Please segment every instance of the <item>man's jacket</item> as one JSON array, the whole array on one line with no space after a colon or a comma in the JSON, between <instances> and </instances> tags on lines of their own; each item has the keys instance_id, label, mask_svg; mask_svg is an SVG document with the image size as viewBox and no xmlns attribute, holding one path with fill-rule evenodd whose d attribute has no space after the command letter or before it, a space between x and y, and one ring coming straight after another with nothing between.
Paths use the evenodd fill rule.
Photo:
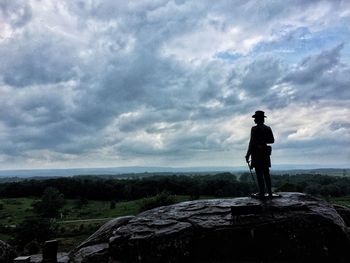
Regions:
<instances>
[{"instance_id":1,"label":"man's jacket","mask_svg":"<svg viewBox=\"0 0 350 263\"><path fill-rule=\"evenodd\" d=\"M248 157L250 154L252 159L251 165L252 169L254 167L262 168L267 167L271 167L271 162L270 158L271 152L271 147L266 145L274 143L274 137L272 131L270 127L263 124L259 124L251 128L251 133L249 145L247 153Z\"/></svg>"}]
</instances>

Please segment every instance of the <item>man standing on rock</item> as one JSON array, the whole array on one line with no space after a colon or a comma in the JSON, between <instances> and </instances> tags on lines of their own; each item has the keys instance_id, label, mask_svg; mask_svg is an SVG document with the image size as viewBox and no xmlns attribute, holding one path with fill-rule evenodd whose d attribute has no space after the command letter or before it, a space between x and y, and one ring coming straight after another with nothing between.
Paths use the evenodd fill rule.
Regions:
<instances>
[{"instance_id":1,"label":"man standing on rock","mask_svg":"<svg viewBox=\"0 0 350 263\"><path fill-rule=\"evenodd\" d=\"M267 192L270 197L272 197L271 182L269 167L271 167L271 162L270 157L272 148L266 144L274 144L274 137L272 131L270 127L265 125L264 122L266 117L264 112L259 110L253 115L254 121L257 125L251 128L251 132L249 146L245 157L248 164L251 155L251 160L250 169L255 168L256 173L259 187L259 197L264 198L265 190L265 185L266 183Z\"/></svg>"}]
</instances>

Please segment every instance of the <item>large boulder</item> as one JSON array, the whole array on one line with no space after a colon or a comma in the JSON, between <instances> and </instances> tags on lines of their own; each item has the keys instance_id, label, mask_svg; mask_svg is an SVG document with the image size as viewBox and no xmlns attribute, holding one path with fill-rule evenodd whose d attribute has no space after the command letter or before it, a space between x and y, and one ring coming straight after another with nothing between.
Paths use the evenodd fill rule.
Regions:
<instances>
[{"instance_id":1,"label":"large boulder","mask_svg":"<svg viewBox=\"0 0 350 263\"><path fill-rule=\"evenodd\" d=\"M332 206L322 200L300 193L280 193L281 197L263 201L246 197L242 198L192 201L154 209L142 213L114 231L109 243L109 252L111 257L118 262L223 262L242 261L259 262L263 261L284 262L350 262L350 242L344 221Z\"/></svg>"},{"instance_id":2,"label":"large boulder","mask_svg":"<svg viewBox=\"0 0 350 263\"><path fill-rule=\"evenodd\" d=\"M333 205L336 210L338 213L343 219L348 228L350 227L350 209L348 207L339 205Z\"/></svg>"},{"instance_id":3,"label":"large boulder","mask_svg":"<svg viewBox=\"0 0 350 263\"><path fill-rule=\"evenodd\" d=\"M204 200L191 201L157 208L144 212L135 217L118 218L108 223L70 254L71 262L99 263L110 262L318 262L350 262L350 241L344 220L331 205L319 199L300 193L280 193L280 197L263 201L248 197L228 199Z\"/></svg>"},{"instance_id":4,"label":"large boulder","mask_svg":"<svg viewBox=\"0 0 350 263\"><path fill-rule=\"evenodd\" d=\"M111 237L114 230L123 225L128 223L135 216L122 216L124 217L119 217L111 220L106 223L102 226L93 234L86 240L84 241L70 252L69 255L70 260L75 263L86 262L94 262L98 263L103 262L107 262L109 257L108 247L108 242L110 237Z\"/></svg>"},{"instance_id":5,"label":"large boulder","mask_svg":"<svg viewBox=\"0 0 350 263\"><path fill-rule=\"evenodd\" d=\"M14 249L8 244L3 241L0 240L0 263L12 263L14 258L16 257L16 254Z\"/></svg>"},{"instance_id":6,"label":"large boulder","mask_svg":"<svg viewBox=\"0 0 350 263\"><path fill-rule=\"evenodd\" d=\"M69 261L68 253L64 252L58 252L57 255L57 263L68 263ZM35 254L30 256L30 263L42 263L43 257L42 259L42 254Z\"/></svg>"}]
</instances>

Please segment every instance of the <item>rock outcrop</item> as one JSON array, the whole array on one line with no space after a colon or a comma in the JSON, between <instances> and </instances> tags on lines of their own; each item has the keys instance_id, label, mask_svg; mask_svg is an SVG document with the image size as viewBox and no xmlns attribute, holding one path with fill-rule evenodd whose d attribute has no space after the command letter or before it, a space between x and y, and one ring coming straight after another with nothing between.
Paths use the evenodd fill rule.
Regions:
<instances>
[{"instance_id":1,"label":"rock outcrop","mask_svg":"<svg viewBox=\"0 0 350 263\"><path fill-rule=\"evenodd\" d=\"M342 217L347 227L350 228L350 209L344 206L338 205L333 205L333 206L341 217Z\"/></svg>"},{"instance_id":2,"label":"rock outcrop","mask_svg":"<svg viewBox=\"0 0 350 263\"><path fill-rule=\"evenodd\" d=\"M12 263L14 258L16 257L16 255L15 251L11 246L4 242L0 240L0 263Z\"/></svg>"},{"instance_id":3,"label":"rock outcrop","mask_svg":"<svg viewBox=\"0 0 350 263\"><path fill-rule=\"evenodd\" d=\"M73 262L108 262L111 258L115 262L240 262L259 262L263 261L274 262L350 262L350 241L346 225L343 219L331 205L319 199L300 193L280 193L281 197L263 201L246 197L240 198L191 201L153 209L142 213L135 217L130 217L125 220L109 222L99 230L101 234L96 233L78 248L72 252L70 256Z\"/></svg>"},{"instance_id":4,"label":"rock outcrop","mask_svg":"<svg viewBox=\"0 0 350 263\"><path fill-rule=\"evenodd\" d=\"M103 262L108 262L109 254L108 248L109 248L108 241L109 243L109 238L113 235L113 231L114 231L119 227L128 223L135 216L126 216L122 217L119 217L111 220L102 226L92 235L69 253L69 256L72 262L78 263L83 262L94 262L98 263Z\"/></svg>"},{"instance_id":5,"label":"rock outcrop","mask_svg":"<svg viewBox=\"0 0 350 263\"><path fill-rule=\"evenodd\" d=\"M57 263L68 263L69 261L68 253L64 252L58 252L57 255ZM30 256L30 263L43 263L43 259L42 254L35 254Z\"/></svg>"}]
</instances>

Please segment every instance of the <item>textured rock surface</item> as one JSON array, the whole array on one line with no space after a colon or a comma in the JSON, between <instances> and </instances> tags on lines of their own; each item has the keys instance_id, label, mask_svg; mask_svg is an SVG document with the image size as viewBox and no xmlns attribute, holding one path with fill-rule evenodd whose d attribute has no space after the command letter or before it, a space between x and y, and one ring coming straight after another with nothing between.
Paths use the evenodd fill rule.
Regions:
<instances>
[{"instance_id":1,"label":"textured rock surface","mask_svg":"<svg viewBox=\"0 0 350 263\"><path fill-rule=\"evenodd\" d=\"M128 223L135 216L126 216L122 217L119 217L111 220L102 226L92 235L73 250L68 254L72 262L80 263L81 262L107 262L109 257L108 248L108 242L110 237L111 237L114 230L123 225Z\"/></svg>"},{"instance_id":2,"label":"textured rock surface","mask_svg":"<svg viewBox=\"0 0 350 263\"><path fill-rule=\"evenodd\" d=\"M343 220L332 206L318 199L299 193L281 193L281 197L265 201L249 198L242 198L192 201L154 209L142 213L114 231L109 243L109 252L111 257L118 262L229 262L233 260L249 260L253 262L264 260L281 262L316 262L314 260L332 262L350 262L349 252L350 244L345 224Z\"/></svg>"},{"instance_id":3,"label":"textured rock surface","mask_svg":"<svg viewBox=\"0 0 350 263\"><path fill-rule=\"evenodd\" d=\"M57 255L57 263L68 263L69 259L68 257L68 253L62 252L58 252ZM35 254L30 256L30 263L42 263L42 254Z\"/></svg>"},{"instance_id":4,"label":"textured rock surface","mask_svg":"<svg viewBox=\"0 0 350 263\"><path fill-rule=\"evenodd\" d=\"M334 207L338 213L343 219L348 228L350 227L350 209L344 206L338 205L334 205Z\"/></svg>"},{"instance_id":5,"label":"textured rock surface","mask_svg":"<svg viewBox=\"0 0 350 263\"><path fill-rule=\"evenodd\" d=\"M14 258L16 257L16 254L14 250L11 246L4 242L0 240L0 263L12 263Z\"/></svg>"},{"instance_id":6,"label":"textured rock surface","mask_svg":"<svg viewBox=\"0 0 350 263\"><path fill-rule=\"evenodd\" d=\"M78 250L78 251L74 253L74 257L71 257L71 262L78 263L87 263L85 262L93 263L97 263L108 262L109 258L108 247L109 249L108 243L100 243L102 244L97 244L89 246L84 247Z\"/></svg>"},{"instance_id":7,"label":"textured rock surface","mask_svg":"<svg viewBox=\"0 0 350 263\"><path fill-rule=\"evenodd\" d=\"M99 263L110 262L318 262L350 262L350 243L346 225L334 207L323 201L301 193L280 193L281 197L270 200L262 201L248 197L227 199L205 200L191 201L153 209L142 213L135 217L123 217L115 219L105 224L93 235L70 253L71 262ZM342 213L347 216L347 210L342 208Z\"/></svg>"}]
</instances>

